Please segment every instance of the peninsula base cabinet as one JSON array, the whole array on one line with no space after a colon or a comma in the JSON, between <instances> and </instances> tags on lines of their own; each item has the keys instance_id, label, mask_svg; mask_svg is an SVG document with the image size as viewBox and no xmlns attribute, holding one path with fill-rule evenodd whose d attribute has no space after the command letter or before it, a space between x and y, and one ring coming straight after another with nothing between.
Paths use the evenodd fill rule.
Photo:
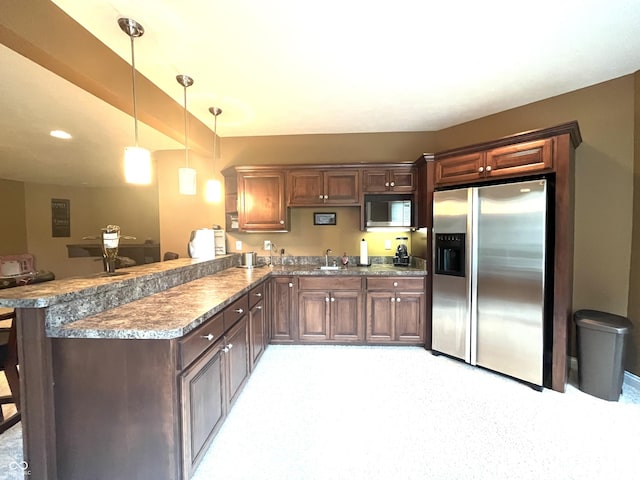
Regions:
<instances>
[{"instance_id":1,"label":"peninsula base cabinet","mask_svg":"<svg viewBox=\"0 0 640 480\"><path fill-rule=\"evenodd\" d=\"M249 377L250 357L248 300L246 295L207 321L182 338L168 340L156 339L51 339L55 402L55 453L57 478L67 480L147 479L162 480L189 480Z\"/></svg>"},{"instance_id":2,"label":"peninsula base cabinet","mask_svg":"<svg viewBox=\"0 0 640 480\"><path fill-rule=\"evenodd\" d=\"M425 293L424 278L408 277L367 277L366 309L367 315L366 336L367 343L384 344L388 343L417 345L424 344L425 332Z\"/></svg>"}]
</instances>

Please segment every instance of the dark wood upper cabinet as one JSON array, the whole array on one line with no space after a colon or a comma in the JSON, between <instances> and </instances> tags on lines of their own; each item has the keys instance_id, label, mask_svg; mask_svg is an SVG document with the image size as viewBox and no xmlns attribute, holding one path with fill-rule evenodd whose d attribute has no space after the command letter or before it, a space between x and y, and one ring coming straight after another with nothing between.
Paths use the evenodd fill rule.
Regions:
<instances>
[{"instance_id":1,"label":"dark wood upper cabinet","mask_svg":"<svg viewBox=\"0 0 640 480\"><path fill-rule=\"evenodd\" d=\"M395 168L367 168L363 170L363 193L413 193L416 189L416 172L414 168L400 167Z\"/></svg>"},{"instance_id":2,"label":"dark wood upper cabinet","mask_svg":"<svg viewBox=\"0 0 640 480\"><path fill-rule=\"evenodd\" d=\"M312 168L289 170L287 177L288 193L288 206L356 205L360 205L359 170L338 168L334 170L328 170Z\"/></svg>"},{"instance_id":3,"label":"dark wood upper cabinet","mask_svg":"<svg viewBox=\"0 0 640 480\"><path fill-rule=\"evenodd\" d=\"M289 227L285 198L285 176L283 171L265 171L261 170L256 172L247 171L238 173L238 192L237 196L238 212L238 225L240 231L287 231Z\"/></svg>"},{"instance_id":4,"label":"dark wood upper cabinet","mask_svg":"<svg viewBox=\"0 0 640 480\"><path fill-rule=\"evenodd\" d=\"M435 186L441 186L470 183L489 180L496 178L519 177L553 171L553 138L546 138L487 150L452 156L437 159L435 167Z\"/></svg>"}]
</instances>

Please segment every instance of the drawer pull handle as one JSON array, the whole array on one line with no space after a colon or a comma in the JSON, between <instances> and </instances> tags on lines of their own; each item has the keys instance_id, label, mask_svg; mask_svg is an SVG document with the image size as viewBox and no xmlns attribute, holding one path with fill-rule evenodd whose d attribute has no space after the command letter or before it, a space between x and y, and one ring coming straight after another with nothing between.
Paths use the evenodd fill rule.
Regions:
<instances>
[{"instance_id":1,"label":"drawer pull handle","mask_svg":"<svg viewBox=\"0 0 640 480\"><path fill-rule=\"evenodd\" d=\"M214 335L210 333L211 334L209 334L205 336L201 336L201 338L206 339L209 341L213 340L214 336Z\"/></svg>"},{"instance_id":2,"label":"drawer pull handle","mask_svg":"<svg viewBox=\"0 0 640 480\"><path fill-rule=\"evenodd\" d=\"M234 310L234 311L240 314L241 314L245 311L241 308L237 309Z\"/></svg>"}]
</instances>

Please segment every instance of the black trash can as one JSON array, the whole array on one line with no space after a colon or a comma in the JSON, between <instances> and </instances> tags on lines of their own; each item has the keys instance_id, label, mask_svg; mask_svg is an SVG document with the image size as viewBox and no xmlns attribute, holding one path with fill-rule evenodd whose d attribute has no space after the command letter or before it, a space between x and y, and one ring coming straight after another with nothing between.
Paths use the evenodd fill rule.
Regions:
<instances>
[{"instance_id":1,"label":"black trash can","mask_svg":"<svg viewBox=\"0 0 640 480\"><path fill-rule=\"evenodd\" d=\"M574 313L574 318L577 328L578 374L580 390L589 394L608 401L617 401L621 393L624 374L624 361L626 338L632 325L626 317L594 310L580 310Z\"/></svg>"}]
</instances>

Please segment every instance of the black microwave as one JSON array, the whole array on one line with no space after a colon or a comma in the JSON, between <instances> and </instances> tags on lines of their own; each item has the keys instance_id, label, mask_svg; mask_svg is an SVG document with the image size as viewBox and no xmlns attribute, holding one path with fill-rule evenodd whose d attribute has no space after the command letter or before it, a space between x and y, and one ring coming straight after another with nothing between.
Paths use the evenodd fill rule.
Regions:
<instances>
[{"instance_id":1,"label":"black microwave","mask_svg":"<svg viewBox=\"0 0 640 480\"><path fill-rule=\"evenodd\" d=\"M407 228L412 227L413 221L413 203L410 196L390 195L365 195L364 202L365 211L366 227L400 227Z\"/></svg>"}]
</instances>

